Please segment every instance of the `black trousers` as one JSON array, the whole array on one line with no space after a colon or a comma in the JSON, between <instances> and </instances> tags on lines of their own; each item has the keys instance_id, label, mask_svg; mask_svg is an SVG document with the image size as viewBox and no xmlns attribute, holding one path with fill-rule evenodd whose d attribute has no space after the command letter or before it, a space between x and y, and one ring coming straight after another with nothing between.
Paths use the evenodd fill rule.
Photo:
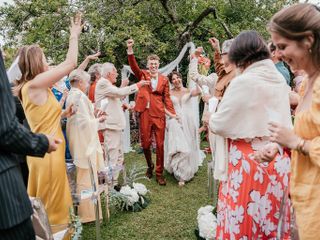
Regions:
<instances>
[{"instance_id":1,"label":"black trousers","mask_svg":"<svg viewBox=\"0 0 320 240\"><path fill-rule=\"evenodd\" d=\"M11 228L3 230L2 228L0 231L0 240L35 240L35 233L33 227L32 222L30 218L28 218L28 219L17 225Z\"/></svg>"}]
</instances>

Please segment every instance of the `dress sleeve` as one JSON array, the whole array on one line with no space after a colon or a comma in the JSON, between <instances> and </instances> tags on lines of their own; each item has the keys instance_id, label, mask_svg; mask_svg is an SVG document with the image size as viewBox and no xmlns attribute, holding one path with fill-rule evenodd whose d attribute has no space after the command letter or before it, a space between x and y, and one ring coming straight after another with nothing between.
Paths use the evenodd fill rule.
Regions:
<instances>
[{"instance_id":1,"label":"dress sleeve","mask_svg":"<svg viewBox=\"0 0 320 240\"><path fill-rule=\"evenodd\" d=\"M319 77L315 80L315 84L313 90L312 101L311 110L310 110L312 121L319 133L320 131L320 77ZM309 155L312 162L316 165L320 167L320 135L312 139L311 139L311 140L309 152Z\"/></svg>"}]
</instances>

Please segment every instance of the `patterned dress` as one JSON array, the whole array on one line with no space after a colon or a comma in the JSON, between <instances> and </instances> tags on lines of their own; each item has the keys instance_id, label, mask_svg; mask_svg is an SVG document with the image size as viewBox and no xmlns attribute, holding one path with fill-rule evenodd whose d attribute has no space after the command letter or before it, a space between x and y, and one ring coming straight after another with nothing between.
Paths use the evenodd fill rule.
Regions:
<instances>
[{"instance_id":1,"label":"patterned dress","mask_svg":"<svg viewBox=\"0 0 320 240\"><path fill-rule=\"evenodd\" d=\"M221 183L220 187L218 204L217 209L217 216L218 222L216 239L248 239L252 240L263 239L276 239L278 224L281 223L281 239L289 239L290 220L290 202L286 196L288 191L287 189L290 175L290 159L285 153L282 157L278 154L272 162L268 163L259 163L254 160L252 155L257 146L262 142L258 138L251 141L245 140L229 140L229 151L228 180Z\"/></svg>"}]
</instances>

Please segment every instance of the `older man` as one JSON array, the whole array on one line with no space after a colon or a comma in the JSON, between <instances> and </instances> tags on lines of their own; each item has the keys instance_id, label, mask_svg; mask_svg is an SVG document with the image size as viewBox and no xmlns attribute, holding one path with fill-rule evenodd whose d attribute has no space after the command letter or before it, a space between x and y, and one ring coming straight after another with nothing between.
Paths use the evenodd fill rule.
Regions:
<instances>
[{"instance_id":1,"label":"older man","mask_svg":"<svg viewBox=\"0 0 320 240\"><path fill-rule=\"evenodd\" d=\"M100 129L104 130L104 144L106 149L106 153L108 165L111 169L113 175L112 184L116 186L118 183L118 177L121 169L122 169L124 161L123 156L123 149L122 132L125 127L125 118L122 106L121 98L136 92L143 86L149 84L149 82L143 81L133 85L121 88L116 87L114 84L116 83L118 74L116 69L112 63L104 63L101 68L101 75L102 77L97 84L95 92L96 107L106 112L107 118L100 128ZM107 104L103 104L107 101Z\"/></svg>"}]
</instances>

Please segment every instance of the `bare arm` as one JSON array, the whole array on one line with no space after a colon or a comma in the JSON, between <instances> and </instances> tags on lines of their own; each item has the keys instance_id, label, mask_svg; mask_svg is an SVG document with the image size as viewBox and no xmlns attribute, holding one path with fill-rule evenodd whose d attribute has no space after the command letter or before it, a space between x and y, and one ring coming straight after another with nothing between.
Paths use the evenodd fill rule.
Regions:
<instances>
[{"instance_id":1,"label":"bare arm","mask_svg":"<svg viewBox=\"0 0 320 240\"><path fill-rule=\"evenodd\" d=\"M83 62L78 66L78 69L84 70L88 67L87 66L91 60L97 60L98 58L101 54L102 53L98 52L97 53L87 56Z\"/></svg>"},{"instance_id":2,"label":"bare arm","mask_svg":"<svg viewBox=\"0 0 320 240\"><path fill-rule=\"evenodd\" d=\"M78 51L78 38L82 28L81 21L81 17L78 13L72 21L71 19L71 27L70 32L69 47L65 61L61 63L57 66L36 76L30 83L29 87L35 89L45 89L52 86L53 84L57 82L65 76L69 74L77 65Z\"/></svg>"}]
</instances>

